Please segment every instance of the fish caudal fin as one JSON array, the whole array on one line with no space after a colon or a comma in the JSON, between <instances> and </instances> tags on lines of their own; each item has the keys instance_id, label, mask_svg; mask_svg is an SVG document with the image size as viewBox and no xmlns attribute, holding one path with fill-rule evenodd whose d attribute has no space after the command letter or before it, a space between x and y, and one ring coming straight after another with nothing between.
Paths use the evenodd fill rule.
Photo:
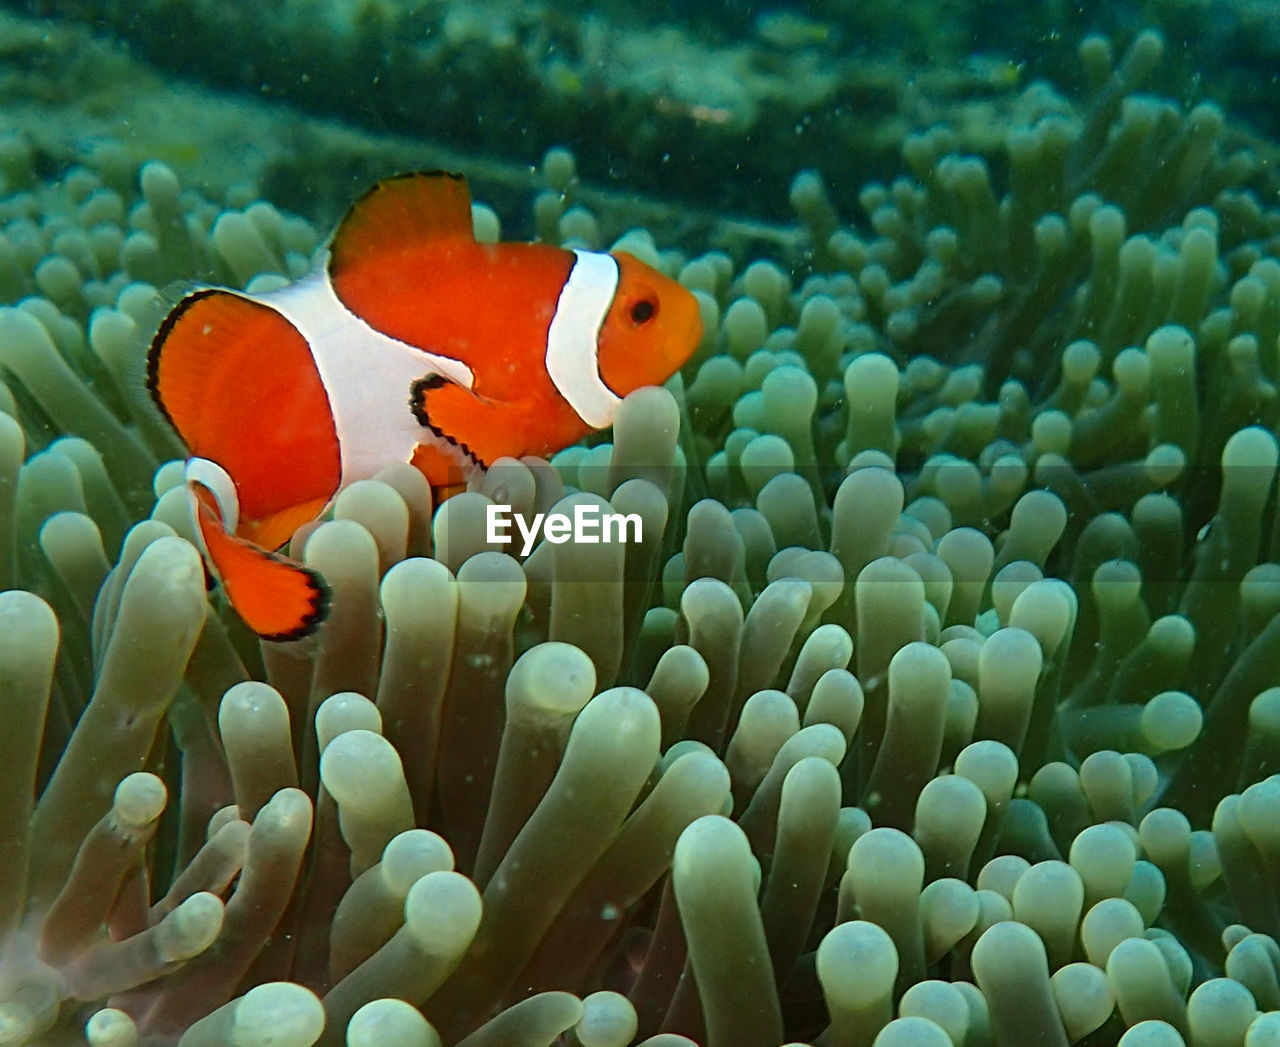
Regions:
<instances>
[{"instance_id":1,"label":"fish caudal fin","mask_svg":"<svg viewBox=\"0 0 1280 1047\"><path fill-rule=\"evenodd\" d=\"M293 529L272 528L267 535L250 530L295 507L318 502L321 507L337 492L341 477L340 447L330 403L307 339L281 312L239 293L206 288L186 295L166 318L152 344L148 358L148 386L156 402L194 456L216 462L235 479L241 522L229 521L228 529L273 548L287 540Z\"/></svg>"},{"instance_id":2,"label":"fish caudal fin","mask_svg":"<svg viewBox=\"0 0 1280 1047\"><path fill-rule=\"evenodd\" d=\"M214 490L188 473L188 486L194 498L196 524L207 558L233 607L248 626L263 639L278 641L297 640L313 632L328 612L329 590L317 572L236 536L227 529L223 506Z\"/></svg>"}]
</instances>

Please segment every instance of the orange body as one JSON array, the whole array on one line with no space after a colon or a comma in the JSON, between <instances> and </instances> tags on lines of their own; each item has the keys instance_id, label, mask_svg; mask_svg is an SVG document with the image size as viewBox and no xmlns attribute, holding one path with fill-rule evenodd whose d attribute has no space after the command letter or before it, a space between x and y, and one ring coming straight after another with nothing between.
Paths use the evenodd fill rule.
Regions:
<instances>
[{"instance_id":1,"label":"orange body","mask_svg":"<svg viewBox=\"0 0 1280 1047\"><path fill-rule=\"evenodd\" d=\"M207 288L184 297L160 328L149 357L149 387L192 453L187 477L207 558L242 617L261 635L286 640L308 633L324 615L324 583L313 572L274 553L298 526L318 516L342 487L396 461L412 461L436 487L448 486L501 456L549 455L610 422L618 401L636 387L663 382L690 356L702 332L695 299L680 285L628 255L575 252L538 244L478 244L472 234L469 196L461 177L438 172L404 176L381 183L355 204L334 235L326 269L280 291L257 295Z\"/></svg>"}]
</instances>

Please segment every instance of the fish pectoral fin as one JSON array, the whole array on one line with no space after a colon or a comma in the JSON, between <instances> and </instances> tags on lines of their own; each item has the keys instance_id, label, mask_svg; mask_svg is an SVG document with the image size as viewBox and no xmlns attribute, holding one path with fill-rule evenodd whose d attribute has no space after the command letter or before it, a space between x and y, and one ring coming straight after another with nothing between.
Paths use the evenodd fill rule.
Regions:
<instances>
[{"instance_id":1,"label":"fish pectoral fin","mask_svg":"<svg viewBox=\"0 0 1280 1047\"><path fill-rule=\"evenodd\" d=\"M328 613L329 590L318 572L242 538L228 531L217 501L211 490L198 482L188 480L188 486L194 496L196 524L207 558L233 607L248 626L263 639L278 641L296 640L312 633Z\"/></svg>"},{"instance_id":2,"label":"fish pectoral fin","mask_svg":"<svg viewBox=\"0 0 1280 1047\"><path fill-rule=\"evenodd\" d=\"M485 399L474 392L439 375L430 375L414 383L410 396L410 404L417 421L439 438L456 446L479 467L486 468L499 457L520 453L520 437L514 430L520 423L520 409L518 405Z\"/></svg>"}]
</instances>

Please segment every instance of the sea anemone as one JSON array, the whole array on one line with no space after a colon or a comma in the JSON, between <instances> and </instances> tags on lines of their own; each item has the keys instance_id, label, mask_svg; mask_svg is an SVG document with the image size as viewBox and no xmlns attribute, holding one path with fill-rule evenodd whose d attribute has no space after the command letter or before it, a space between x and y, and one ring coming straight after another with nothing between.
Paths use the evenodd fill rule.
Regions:
<instances>
[{"instance_id":1,"label":"sea anemone","mask_svg":"<svg viewBox=\"0 0 1280 1047\"><path fill-rule=\"evenodd\" d=\"M155 285L186 276L260 287L305 272L318 239L309 224L247 197L210 204L152 162L127 186L108 150L44 183L21 140L0 142L0 287L13 305L0 310L0 699L5 713L0 780L0 1042L44 1044L519 1045L776 1047L785 1040L844 1045L1262 1045L1279 1037L1280 970L1276 761L1280 748L1280 535L1273 508L1280 287L1270 175L1210 103L1191 109L1136 92L1162 51L1148 32L1115 64L1101 39L1080 47L1093 98L1079 113L1034 85L1002 142L1007 185L940 126L907 140L903 178L862 190L870 232L846 224L813 171L797 176L791 198L800 221L773 262L623 232L616 244L675 274L699 296L707 334L687 374L628 396L611 437L543 460L505 460L438 508L422 475L403 465L350 488L290 547L332 585L332 613L313 641L259 644L205 585L170 435L141 392L137 363L158 312ZM484 521L494 503L530 513L590 506L639 517L639 541L539 544L528 555L491 540ZM576 244L606 235L578 202L571 153L549 154L534 221L544 238ZM478 205L476 230L496 239L498 216Z\"/></svg>"}]
</instances>

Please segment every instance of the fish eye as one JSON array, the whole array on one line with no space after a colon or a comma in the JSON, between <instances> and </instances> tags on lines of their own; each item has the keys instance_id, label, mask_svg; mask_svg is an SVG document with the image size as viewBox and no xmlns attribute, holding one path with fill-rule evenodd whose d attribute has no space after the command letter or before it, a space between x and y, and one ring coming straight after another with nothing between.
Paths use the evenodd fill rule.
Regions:
<instances>
[{"instance_id":1,"label":"fish eye","mask_svg":"<svg viewBox=\"0 0 1280 1047\"><path fill-rule=\"evenodd\" d=\"M654 318L657 312L657 302L651 298L637 300L630 308L630 321L637 326L644 325Z\"/></svg>"}]
</instances>

